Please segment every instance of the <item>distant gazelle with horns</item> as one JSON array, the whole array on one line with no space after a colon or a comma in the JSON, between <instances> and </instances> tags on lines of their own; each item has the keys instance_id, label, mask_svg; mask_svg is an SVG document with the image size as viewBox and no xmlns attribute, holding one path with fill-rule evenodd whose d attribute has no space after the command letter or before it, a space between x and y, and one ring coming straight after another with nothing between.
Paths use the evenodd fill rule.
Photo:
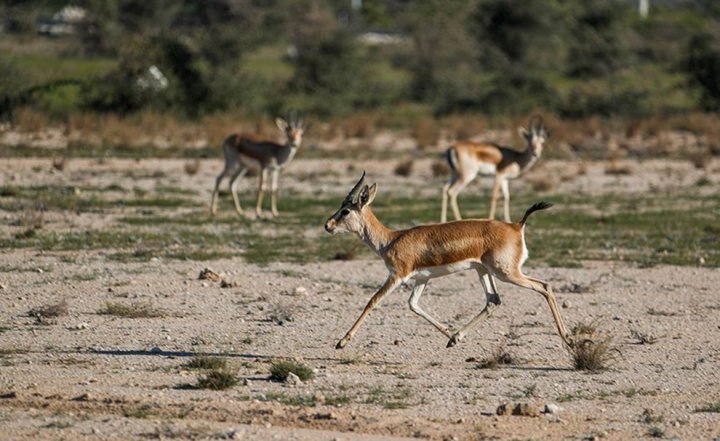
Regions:
<instances>
[{"instance_id":1,"label":"distant gazelle with horns","mask_svg":"<svg viewBox=\"0 0 720 441\"><path fill-rule=\"evenodd\" d=\"M256 135L240 134L233 134L226 138L222 146L225 161L223 171L217 176L211 202L211 214L215 215L217 211L217 202L220 185L224 177L230 176L229 185L237 213L242 216L243 212L237 192L237 185L238 179L244 176L249 168L256 168L259 172L259 184L255 209L257 217L262 214L262 206L264 195L267 190L268 180L270 180L271 202L271 216L277 216L277 197L279 173L294 157L301 144L304 132L308 129L310 125L304 125L302 117L291 118L289 115L287 119L276 118L275 123L285 136L284 144L260 138Z\"/></svg>"},{"instance_id":2,"label":"distant gazelle with horns","mask_svg":"<svg viewBox=\"0 0 720 441\"><path fill-rule=\"evenodd\" d=\"M530 168L541 156L544 144L548 135L545 129L542 117L536 116L529 121L529 131L520 126L519 133L527 141L527 146L524 151L519 151L492 143L469 141L458 142L446 151L446 157L451 170L451 177L449 182L443 187L441 221L445 222L447 218L447 201L449 196L451 205L455 219L460 221L461 217L457 202L457 197L461 190L474 179L478 174L492 176L496 176L492 192L491 203L489 218L494 220L498 193L502 192L504 199L504 220L510 223L509 194L509 185L508 180L517 178Z\"/></svg>"},{"instance_id":3,"label":"distant gazelle with horns","mask_svg":"<svg viewBox=\"0 0 720 441\"><path fill-rule=\"evenodd\" d=\"M533 212L549 208L551 204L543 202L536 203L528 209L519 223L508 223L492 220L466 220L419 226L404 230L394 231L383 225L376 217L370 207L376 195L377 184L366 185L364 172L360 179L341 204L340 209L326 221L325 230L330 233L345 231L354 233L382 258L389 271L387 279L380 289L374 294L361 314L346 334L336 345L337 350L345 347L358 330L368 315L384 297L403 283L414 280L415 284L409 299L409 306L411 310L428 321L449 339L447 347L454 346L476 327L483 318L490 313L493 307L501 303L495 284L494 278L536 291L545 298L550 308L559 334L565 344L572 346L558 309L556 298L548 284L541 280L524 275L521 268L528 255L524 235L525 223ZM486 295L486 305L472 320L455 332L434 318L420 307L419 300L428 280L471 268L478 272Z\"/></svg>"}]
</instances>

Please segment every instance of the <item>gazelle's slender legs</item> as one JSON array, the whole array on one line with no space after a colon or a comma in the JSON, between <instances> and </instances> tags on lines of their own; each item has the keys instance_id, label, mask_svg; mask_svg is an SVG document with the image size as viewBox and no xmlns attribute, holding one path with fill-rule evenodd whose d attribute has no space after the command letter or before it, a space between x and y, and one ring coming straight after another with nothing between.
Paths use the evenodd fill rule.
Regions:
<instances>
[{"instance_id":1,"label":"gazelle's slender legs","mask_svg":"<svg viewBox=\"0 0 720 441\"><path fill-rule=\"evenodd\" d=\"M428 321L442 333L449 338L451 337L448 327L442 324L427 313L419 306L419 299L427 283L427 279L423 281L417 281L415 286L409 299L409 308L415 313Z\"/></svg>"},{"instance_id":2,"label":"gazelle's slender legs","mask_svg":"<svg viewBox=\"0 0 720 441\"><path fill-rule=\"evenodd\" d=\"M262 203L264 198L264 194L267 188L267 182L269 169L265 168L260 171L260 176L258 192L255 212L258 217L262 214Z\"/></svg>"},{"instance_id":3,"label":"gazelle's slender legs","mask_svg":"<svg viewBox=\"0 0 720 441\"><path fill-rule=\"evenodd\" d=\"M233 199L235 206L236 211L238 215L243 216L243 210L237 193L237 189L238 179L243 177L246 174L247 170L244 166L235 171L230 180L229 186Z\"/></svg>"},{"instance_id":4,"label":"gazelle's slender legs","mask_svg":"<svg viewBox=\"0 0 720 441\"><path fill-rule=\"evenodd\" d=\"M491 198L491 202L490 211L488 217L490 219L494 219L495 217L496 205L499 193L501 189L502 185L502 178L496 176L496 178L493 187Z\"/></svg>"},{"instance_id":5,"label":"gazelle's slender legs","mask_svg":"<svg viewBox=\"0 0 720 441\"><path fill-rule=\"evenodd\" d=\"M481 279L486 296L486 303L483 309L469 322L458 331L450 337L447 347L451 347L454 346L464 338L467 334L475 329L484 318L492 313L493 307L500 304L500 298L497 292L492 276L483 269L478 268L477 271Z\"/></svg>"},{"instance_id":6,"label":"gazelle's slender legs","mask_svg":"<svg viewBox=\"0 0 720 441\"><path fill-rule=\"evenodd\" d=\"M472 179L465 181L460 180L454 175L453 178L443 189L443 208L441 214L441 222L447 222L447 203L446 199L449 195L451 207L456 221L462 219L457 201L457 196L461 191Z\"/></svg>"},{"instance_id":7,"label":"gazelle's slender legs","mask_svg":"<svg viewBox=\"0 0 720 441\"><path fill-rule=\"evenodd\" d=\"M361 314L343 338L336 344L336 349L343 349L357 331L364 321L367 316L379 303L385 295L391 292L401 284L402 279L391 273L383 285L373 296L369 301Z\"/></svg>"},{"instance_id":8,"label":"gazelle's slender legs","mask_svg":"<svg viewBox=\"0 0 720 441\"><path fill-rule=\"evenodd\" d=\"M271 212L273 216L278 216L277 205L277 197L278 185L279 169L275 169L272 171L271 186Z\"/></svg>"},{"instance_id":9,"label":"gazelle's slender legs","mask_svg":"<svg viewBox=\"0 0 720 441\"><path fill-rule=\"evenodd\" d=\"M504 220L507 222L511 222L510 214L509 201L509 182L507 179L503 179L501 183L501 189L504 199Z\"/></svg>"},{"instance_id":10,"label":"gazelle's slender legs","mask_svg":"<svg viewBox=\"0 0 720 441\"><path fill-rule=\"evenodd\" d=\"M541 294L546 300L551 310L556 326L558 332L563 342L569 346L573 346L572 340L568 337L566 329L560 314L555 295L549 285L542 280L526 276L519 271L514 273L499 275L502 279L519 286L531 289Z\"/></svg>"},{"instance_id":11,"label":"gazelle's slender legs","mask_svg":"<svg viewBox=\"0 0 720 441\"><path fill-rule=\"evenodd\" d=\"M213 190L211 201L211 215L215 215L217 211L217 203L219 191L219 188L223 179L228 171L226 167L216 178L215 186Z\"/></svg>"}]
</instances>

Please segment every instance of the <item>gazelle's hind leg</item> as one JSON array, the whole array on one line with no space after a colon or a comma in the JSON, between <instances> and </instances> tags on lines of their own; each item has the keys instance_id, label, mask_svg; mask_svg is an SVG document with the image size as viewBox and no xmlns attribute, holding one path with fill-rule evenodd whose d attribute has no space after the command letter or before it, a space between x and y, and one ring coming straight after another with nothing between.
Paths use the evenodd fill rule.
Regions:
<instances>
[{"instance_id":1,"label":"gazelle's hind leg","mask_svg":"<svg viewBox=\"0 0 720 441\"><path fill-rule=\"evenodd\" d=\"M260 171L259 184L256 205L255 209L257 217L260 217L262 213L262 205L265 193L267 189L267 184L269 168L262 168Z\"/></svg>"},{"instance_id":2,"label":"gazelle's hind leg","mask_svg":"<svg viewBox=\"0 0 720 441\"><path fill-rule=\"evenodd\" d=\"M547 282L531 277L524 275L519 269L511 273L497 274L501 279L510 283L533 290L541 294L546 300L551 310L556 326L558 333L565 344L571 347L573 346L573 342L568 336L565 326L559 312L556 298L551 288Z\"/></svg>"},{"instance_id":3,"label":"gazelle's hind leg","mask_svg":"<svg viewBox=\"0 0 720 441\"><path fill-rule=\"evenodd\" d=\"M477 268L478 276L479 274L486 296L486 303L483 309L469 322L458 331L450 337L447 347L451 347L456 345L459 342L470 332L474 330L485 317L490 315L494 307L501 304L500 298L497 292L493 277L484 270L484 268Z\"/></svg>"},{"instance_id":4,"label":"gazelle's hind leg","mask_svg":"<svg viewBox=\"0 0 720 441\"><path fill-rule=\"evenodd\" d=\"M412 311L429 322L442 333L450 339L451 336L449 328L438 321L423 310L419 305L419 300L425 287L427 284L427 279L422 281L417 281L415 286L409 299L409 306Z\"/></svg>"},{"instance_id":5,"label":"gazelle's hind leg","mask_svg":"<svg viewBox=\"0 0 720 441\"><path fill-rule=\"evenodd\" d=\"M509 190L509 183L507 179L503 179L501 183L501 189L504 200L504 220L507 222L511 222L509 203L509 197L510 199Z\"/></svg>"},{"instance_id":6,"label":"gazelle's hind leg","mask_svg":"<svg viewBox=\"0 0 720 441\"><path fill-rule=\"evenodd\" d=\"M246 174L247 170L243 165L239 169L234 172L230 180L229 186L233 199L236 211L238 215L243 216L244 214L237 192L237 185L240 179Z\"/></svg>"},{"instance_id":7,"label":"gazelle's hind leg","mask_svg":"<svg viewBox=\"0 0 720 441\"><path fill-rule=\"evenodd\" d=\"M458 195L467 184L470 181L465 181L458 179L450 185L447 191L450 199L450 203L453 213L455 220L462 220L457 200Z\"/></svg>"},{"instance_id":8,"label":"gazelle's hind leg","mask_svg":"<svg viewBox=\"0 0 720 441\"><path fill-rule=\"evenodd\" d=\"M217 213L217 203L219 191L219 188L223 179L226 175L227 169L225 169L216 177L215 185L212 193L210 211L213 216Z\"/></svg>"}]
</instances>

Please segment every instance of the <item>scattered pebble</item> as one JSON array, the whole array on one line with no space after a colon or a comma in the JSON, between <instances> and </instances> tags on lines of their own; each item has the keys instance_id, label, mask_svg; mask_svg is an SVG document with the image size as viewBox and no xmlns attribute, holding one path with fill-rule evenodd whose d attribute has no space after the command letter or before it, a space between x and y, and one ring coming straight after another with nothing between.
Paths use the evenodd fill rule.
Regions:
<instances>
[{"instance_id":1,"label":"scattered pebble","mask_svg":"<svg viewBox=\"0 0 720 441\"><path fill-rule=\"evenodd\" d=\"M546 403L543 410L543 413L548 414L556 414L563 410L563 408L553 403Z\"/></svg>"},{"instance_id":2,"label":"scattered pebble","mask_svg":"<svg viewBox=\"0 0 720 441\"><path fill-rule=\"evenodd\" d=\"M295 374L291 372L289 372L287 377L285 381L286 384L297 386L302 384L302 380Z\"/></svg>"},{"instance_id":3,"label":"scattered pebble","mask_svg":"<svg viewBox=\"0 0 720 441\"><path fill-rule=\"evenodd\" d=\"M294 288L293 293L295 295L306 295L308 294L308 290L304 287L303 286L299 286Z\"/></svg>"},{"instance_id":4,"label":"scattered pebble","mask_svg":"<svg viewBox=\"0 0 720 441\"><path fill-rule=\"evenodd\" d=\"M222 278L219 274L208 268L204 268L204 269L200 271L198 278L200 280L208 280L216 282L221 282Z\"/></svg>"},{"instance_id":5,"label":"scattered pebble","mask_svg":"<svg viewBox=\"0 0 720 441\"><path fill-rule=\"evenodd\" d=\"M564 308L566 309L571 307L571 305L570 301L566 300L562 302L562 308Z\"/></svg>"}]
</instances>

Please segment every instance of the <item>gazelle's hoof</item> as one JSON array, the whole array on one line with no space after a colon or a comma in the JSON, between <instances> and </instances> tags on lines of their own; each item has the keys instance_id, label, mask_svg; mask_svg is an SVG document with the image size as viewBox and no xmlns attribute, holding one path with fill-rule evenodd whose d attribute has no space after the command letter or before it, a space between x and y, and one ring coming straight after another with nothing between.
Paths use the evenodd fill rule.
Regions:
<instances>
[{"instance_id":1,"label":"gazelle's hoof","mask_svg":"<svg viewBox=\"0 0 720 441\"><path fill-rule=\"evenodd\" d=\"M454 347L459 341L456 335L452 336L454 337L451 337L446 346L448 348Z\"/></svg>"},{"instance_id":2,"label":"gazelle's hoof","mask_svg":"<svg viewBox=\"0 0 720 441\"><path fill-rule=\"evenodd\" d=\"M343 338L336 344L335 349L343 349L346 345L348 343L348 339L344 338Z\"/></svg>"}]
</instances>

